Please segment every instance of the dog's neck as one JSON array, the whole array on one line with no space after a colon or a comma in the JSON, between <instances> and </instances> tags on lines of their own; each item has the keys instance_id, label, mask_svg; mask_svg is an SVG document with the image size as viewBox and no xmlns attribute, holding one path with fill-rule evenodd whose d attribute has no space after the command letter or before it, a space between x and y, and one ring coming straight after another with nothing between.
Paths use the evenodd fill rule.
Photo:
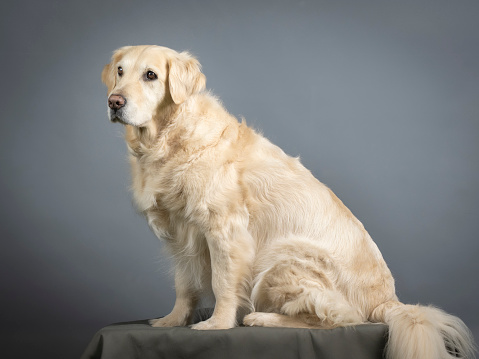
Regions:
<instances>
[{"instance_id":1,"label":"dog's neck","mask_svg":"<svg viewBox=\"0 0 479 359\"><path fill-rule=\"evenodd\" d=\"M125 137L130 154L139 158L152 151L154 147L157 147L161 137L165 136L168 128L176 117L180 106L171 101L166 101L159 106L154 115L153 118L144 125L140 126L126 125L125 133Z\"/></svg>"},{"instance_id":2,"label":"dog's neck","mask_svg":"<svg viewBox=\"0 0 479 359\"><path fill-rule=\"evenodd\" d=\"M186 102L178 105L170 102L160 106L155 113L154 118L145 125L141 127L126 125L126 140L130 154L141 161L165 161L171 156L178 151L189 153L200 151L213 145L217 142L219 137L227 135L233 138L237 135L238 122L235 118L227 113L216 98L206 93L191 96ZM224 112L222 116L218 117L206 111L213 106L216 108L216 113L220 111ZM184 143L184 138L188 138L188 144ZM228 127L230 130L226 133Z\"/></svg>"}]
</instances>

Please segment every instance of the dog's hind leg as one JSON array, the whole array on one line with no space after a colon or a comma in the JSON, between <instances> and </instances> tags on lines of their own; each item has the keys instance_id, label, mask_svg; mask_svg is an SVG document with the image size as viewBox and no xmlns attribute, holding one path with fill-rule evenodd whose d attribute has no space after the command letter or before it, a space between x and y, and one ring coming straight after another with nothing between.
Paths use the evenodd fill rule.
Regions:
<instances>
[{"instance_id":1,"label":"dog's hind leg","mask_svg":"<svg viewBox=\"0 0 479 359\"><path fill-rule=\"evenodd\" d=\"M292 317L287 315L275 313L255 312L251 313L244 317L243 324L246 326L278 327L306 328L316 328L319 326L311 325L306 322L304 317Z\"/></svg>"},{"instance_id":2,"label":"dog's hind leg","mask_svg":"<svg viewBox=\"0 0 479 359\"><path fill-rule=\"evenodd\" d=\"M305 287L299 296L286 301L281 307L280 312L286 315L300 319L310 325L317 326L324 328L333 328L341 326L348 326L360 324L365 322L365 318L358 309L352 306L344 297L340 292L330 289L314 287Z\"/></svg>"},{"instance_id":3,"label":"dog's hind leg","mask_svg":"<svg viewBox=\"0 0 479 359\"><path fill-rule=\"evenodd\" d=\"M336 286L336 270L327 252L306 239L294 238L294 240L282 241L276 243L271 251L275 256L267 254L260 258L258 264L259 274L257 274L252 294L256 309L260 312L267 313L253 313L245 317L244 324L249 325L278 326L311 327L330 328L360 324L365 322L367 318L360 308L354 306Z\"/></svg>"},{"instance_id":4,"label":"dog's hind leg","mask_svg":"<svg viewBox=\"0 0 479 359\"><path fill-rule=\"evenodd\" d=\"M339 292L336 292L326 289L306 287L300 289L299 294L283 301L279 298L289 297L280 295L275 298L270 298L274 301L279 299L283 302L280 308L267 308L275 312L272 313L260 312L255 312L248 315L244 318L243 323L248 326L283 327L310 328L321 328L328 329L343 326L350 326L364 323L365 319L361 312L348 303ZM276 291L271 291L270 295Z\"/></svg>"}]
</instances>

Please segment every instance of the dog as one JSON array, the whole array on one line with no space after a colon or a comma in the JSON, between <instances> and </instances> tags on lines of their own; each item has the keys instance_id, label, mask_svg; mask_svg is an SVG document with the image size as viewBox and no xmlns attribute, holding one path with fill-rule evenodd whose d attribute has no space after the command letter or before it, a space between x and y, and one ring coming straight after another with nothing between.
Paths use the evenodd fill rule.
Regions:
<instances>
[{"instance_id":1,"label":"dog","mask_svg":"<svg viewBox=\"0 0 479 359\"><path fill-rule=\"evenodd\" d=\"M216 302L212 317L190 327L197 330L225 329L237 326L237 313L247 313L242 321L245 326L325 328L352 326L368 322L389 324L389 334L386 358L416 359L473 358L474 345L471 333L461 320L436 308L401 303L395 293L394 280L378 248L360 222L329 188L316 179L297 159L289 156L254 130L228 113L217 98L205 90L206 80L198 60L190 54L158 46L127 46L116 50L102 72L102 80L108 88L108 118L124 125L132 176L132 191L135 204L157 237L163 240L174 261L176 301L170 314L150 322L153 327L187 326L202 293L213 292Z\"/></svg>"}]
</instances>

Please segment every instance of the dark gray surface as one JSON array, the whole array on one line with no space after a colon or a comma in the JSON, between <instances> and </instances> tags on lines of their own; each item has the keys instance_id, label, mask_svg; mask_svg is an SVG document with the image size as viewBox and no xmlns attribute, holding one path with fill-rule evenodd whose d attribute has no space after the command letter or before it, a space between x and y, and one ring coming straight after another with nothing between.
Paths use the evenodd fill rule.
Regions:
<instances>
[{"instance_id":1,"label":"dark gray surface","mask_svg":"<svg viewBox=\"0 0 479 359\"><path fill-rule=\"evenodd\" d=\"M80 359L128 359L132 358L151 359L163 358L168 359L182 358L209 359L252 359L256 358L297 359L381 359L387 336L387 326L378 324L367 324L353 327L330 330L282 328L239 327L227 330L196 331L186 327L162 328L152 328L146 320L127 323L120 323L107 326L96 333L82 355ZM205 312L201 319L205 319L210 316Z\"/></svg>"},{"instance_id":2,"label":"dark gray surface","mask_svg":"<svg viewBox=\"0 0 479 359\"><path fill-rule=\"evenodd\" d=\"M100 81L100 73L115 48L129 44L158 44L195 53L203 65L210 89L219 96L232 114L241 115L289 154L301 156L303 163L338 195L366 227L378 245L396 278L399 297L407 303L431 303L461 317L479 338L478 280L479 182L479 5L476 0L352 1L210 1L82 1L4 1L0 5L1 45L0 222L1 335L13 357L78 357L95 332L109 323L165 315L172 308L174 297L168 262L161 257L160 244L131 206L126 151L120 126L107 123L106 90Z\"/></svg>"}]
</instances>

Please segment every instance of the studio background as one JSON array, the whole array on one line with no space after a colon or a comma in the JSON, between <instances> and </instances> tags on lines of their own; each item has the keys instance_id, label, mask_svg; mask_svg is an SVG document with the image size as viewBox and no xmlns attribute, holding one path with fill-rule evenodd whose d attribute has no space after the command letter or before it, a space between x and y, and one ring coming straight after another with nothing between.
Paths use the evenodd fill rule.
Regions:
<instances>
[{"instance_id":1,"label":"studio background","mask_svg":"<svg viewBox=\"0 0 479 359\"><path fill-rule=\"evenodd\" d=\"M5 1L0 5L1 29L0 254L2 351L9 358L78 358L95 332L109 323L157 317L167 314L175 301L168 260L162 258L161 245L131 205L127 156L122 127L107 120L106 90L99 77L113 50L124 45L157 44L180 50L189 50L199 58L208 81L206 86L219 96L231 114L245 117L248 123L292 156L300 156L306 167L337 194L365 226L377 244L396 279L398 295L406 303L434 304L463 319L479 340L479 260L479 188L479 4L476 0L446 1L214 1Z\"/></svg>"}]
</instances>

